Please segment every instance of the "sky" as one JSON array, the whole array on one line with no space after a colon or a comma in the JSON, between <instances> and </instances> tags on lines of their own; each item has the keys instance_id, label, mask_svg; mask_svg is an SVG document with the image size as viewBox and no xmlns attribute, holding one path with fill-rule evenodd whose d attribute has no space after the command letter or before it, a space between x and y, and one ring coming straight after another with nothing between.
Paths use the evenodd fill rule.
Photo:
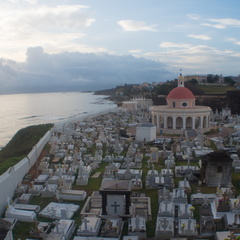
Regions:
<instances>
[{"instance_id":1,"label":"sky","mask_svg":"<svg viewBox=\"0 0 240 240\"><path fill-rule=\"evenodd\" d=\"M181 68L183 75L196 74L216 74L226 76L235 76L240 74L240 19L239 14L240 0L107 0L0 0L0 94L11 93L94 90L114 87L117 85L147 82L163 82L177 78Z\"/></svg>"}]
</instances>

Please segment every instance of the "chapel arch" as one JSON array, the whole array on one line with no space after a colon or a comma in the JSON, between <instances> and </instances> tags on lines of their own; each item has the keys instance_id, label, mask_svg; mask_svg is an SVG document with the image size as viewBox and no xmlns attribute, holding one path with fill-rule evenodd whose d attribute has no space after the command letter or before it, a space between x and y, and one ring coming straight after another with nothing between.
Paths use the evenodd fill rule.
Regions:
<instances>
[{"instance_id":1,"label":"chapel arch","mask_svg":"<svg viewBox=\"0 0 240 240\"><path fill-rule=\"evenodd\" d=\"M168 129L172 129L173 127L173 121L172 117L167 117L167 127Z\"/></svg>"},{"instance_id":2,"label":"chapel arch","mask_svg":"<svg viewBox=\"0 0 240 240\"><path fill-rule=\"evenodd\" d=\"M192 117L187 117L186 120L186 129L192 129L193 127L193 122Z\"/></svg>"},{"instance_id":3,"label":"chapel arch","mask_svg":"<svg viewBox=\"0 0 240 240\"><path fill-rule=\"evenodd\" d=\"M206 128L207 126L207 117L205 115L203 118L203 128Z\"/></svg>"},{"instance_id":4,"label":"chapel arch","mask_svg":"<svg viewBox=\"0 0 240 240\"><path fill-rule=\"evenodd\" d=\"M183 127L183 121L182 117L177 117L176 120L176 129L182 129Z\"/></svg>"}]
</instances>

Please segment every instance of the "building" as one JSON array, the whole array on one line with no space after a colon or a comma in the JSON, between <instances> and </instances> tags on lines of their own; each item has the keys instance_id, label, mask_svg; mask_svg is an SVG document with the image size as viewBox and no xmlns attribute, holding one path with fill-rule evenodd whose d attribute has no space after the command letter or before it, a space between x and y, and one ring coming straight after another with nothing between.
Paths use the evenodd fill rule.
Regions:
<instances>
[{"instance_id":1,"label":"building","mask_svg":"<svg viewBox=\"0 0 240 240\"><path fill-rule=\"evenodd\" d=\"M144 123L140 125L136 128L136 140L139 141L144 141L148 142L153 141L156 139L156 126L150 123Z\"/></svg>"},{"instance_id":2,"label":"building","mask_svg":"<svg viewBox=\"0 0 240 240\"><path fill-rule=\"evenodd\" d=\"M202 157L201 159L202 163L202 170L201 178L202 182L206 184L207 187L216 187L218 186L223 187L227 187L231 185L232 181L232 159L226 152L222 151L216 151L203 156Z\"/></svg>"},{"instance_id":3,"label":"building","mask_svg":"<svg viewBox=\"0 0 240 240\"><path fill-rule=\"evenodd\" d=\"M167 105L154 106L150 107L152 122L154 124L157 126L157 130L159 130L163 133L176 134L180 134L184 130L194 130L200 128L204 132L209 131L210 127L210 116L211 108L204 106L195 106L195 97L189 89L184 86L184 77L180 74L178 81L178 86L171 91L168 95L166 99Z\"/></svg>"}]
</instances>

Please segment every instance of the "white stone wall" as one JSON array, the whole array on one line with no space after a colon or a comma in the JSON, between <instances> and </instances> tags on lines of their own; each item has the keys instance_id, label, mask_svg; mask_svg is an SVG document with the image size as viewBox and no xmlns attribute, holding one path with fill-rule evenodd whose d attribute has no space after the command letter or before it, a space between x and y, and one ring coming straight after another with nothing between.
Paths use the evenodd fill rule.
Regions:
<instances>
[{"instance_id":1,"label":"white stone wall","mask_svg":"<svg viewBox=\"0 0 240 240\"><path fill-rule=\"evenodd\" d=\"M143 141L145 140L147 142L152 141L156 139L156 126L148 127L138 126L136 129L136 140L139 141Z\"/></svg>"},{"instance_id":2,"label":"white stone wall","mask_svg":"<svg viewBox=\"0 0 240 240\"><path fill-rule=\"evenodd\" d=\"M30 169L34 164L39 156L45 145L49 140L51 136L51 132L49 130L40 140L34 147L27 157L23 159L15 165L7 170L5 173L0 176L0 215L3 214L6 208L7 204L7 197L13 198L12 197L14 196L14 192L17 186L22 180L25 175Z\"/></svg>"}]
</instances>

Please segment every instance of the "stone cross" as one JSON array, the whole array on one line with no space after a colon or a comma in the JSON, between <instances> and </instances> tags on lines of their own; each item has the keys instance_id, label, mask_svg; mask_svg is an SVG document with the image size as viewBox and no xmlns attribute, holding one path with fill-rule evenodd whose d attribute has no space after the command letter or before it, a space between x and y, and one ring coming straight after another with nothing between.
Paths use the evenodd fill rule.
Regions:
<instances>
[{"instance_id":1,"label":"stone cross","mask_svg":"<svg viewBox=\"0 0 240 240\"><path fill-rule=\"evenodd\" d=\"M186 189L187 185L187 180L185 176L184 181L184 186Z\"/></svg>"},{"instance_id":2,"label":"stone cross","mask_svg":"<svg viewBox=\"0 0 240 240\"><path fill-rule=\"evenodd\" d=\"M87 223L91 222L85 218L81 221L84 223L84 230L87 230Z\"/></svg>"},{"instance_id":3,"label":"stone cross","mask_svg":"<svg viewBox=\"0 0 240 240\"><path fill-rule=\"evenodd\" d=\"M140 219L138 215L137 215L135 220L136 230L139 230L140 228L139 229Z\"/></svg>"},{"instance_id":4,"label":"stone cross","mask_svg":"<svg viewBox=\"0 0 240 240\"><path fill-rule=\"evenodd\" d=\"M54 220L56 228L56 232L59 233L59 223L57 219L55 222Z\"/></svg>"},{"instance_id":5,"label":"stone cross","mask_svg":"<svg viewBox=\"0 0 240 240\"><path fill-rule=\"evenodd\" d=\"M117 207L120 207L120 205L117 205L116 200L113 205L110 206L113 207L114 207L114 213L117 213Z\"/></svg>"},{"instance_id":6,"label":"stone cross","mask_svg":"<svg viewBox=\"0 0 240 240\"><path fill-rule=\"evenodd\" d=\"M150 165L151 161L149 160L147 161L148 165L148 168L152 167Z\"/></svg>"}]
</instances>

